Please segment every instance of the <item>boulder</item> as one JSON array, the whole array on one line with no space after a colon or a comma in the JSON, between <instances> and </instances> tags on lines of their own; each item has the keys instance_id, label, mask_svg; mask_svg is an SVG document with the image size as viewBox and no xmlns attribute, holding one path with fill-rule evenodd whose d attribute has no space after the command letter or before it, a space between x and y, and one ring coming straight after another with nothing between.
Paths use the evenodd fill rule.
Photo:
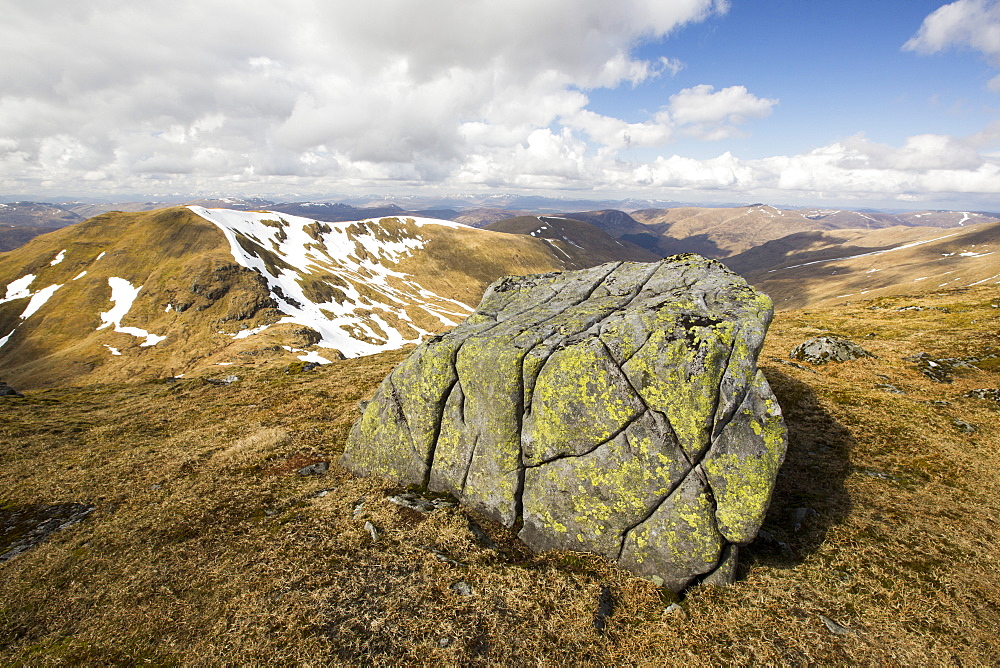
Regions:
<instances>
[{"instance_id":1,"label":"boulder","mask_svg":"<svg viewBox=\"0 0 1000 668\"><path fill-rule=\"evenodd\" d=\"M502 278L490 286L476 312L454 330L425 341L383 381L350 434L340 463L354 473L379 475L456 496L463 504L509 527L533 550L566 549L594 552L677 592L696 581L722 582L732 580L738 546L751 542L762 522L787 442L780 408L756 362L772 312L771 301L718 262L684 254L656 263L612 263L580 271Z\"/></svg>"},{"instance_id":2,"label":"boulder","mask_svg":"<svg viewBox=\"0 0 1000 668\"><path fill-rule=\"evenodd\" d=\"M810 362L814 364L823 364L827 362L840 362L867 357L875 357L874 355L849 340L831 336L821 336L807 340L793 349L790 354L791 358Z\"/></svg>"}]
</instances>

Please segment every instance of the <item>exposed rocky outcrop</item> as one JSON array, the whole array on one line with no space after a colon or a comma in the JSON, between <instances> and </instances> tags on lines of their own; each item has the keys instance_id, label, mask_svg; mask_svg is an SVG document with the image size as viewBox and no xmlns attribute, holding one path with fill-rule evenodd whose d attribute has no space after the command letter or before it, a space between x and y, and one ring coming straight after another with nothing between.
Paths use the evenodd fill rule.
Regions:
<instances>
[{"instance_id":1,"label":"exposed rocky outcrop","mask_svg":"<svg viewBox=\"0 0 1000 668\"><path fill-rule=\"evenodd\" d=\"M652 264L612 263L581 271L504 278L491 285L475 313L452 331L423 343L385 379L353 429L340 462L359 474L375 474L453 494L463 503L512 528L532 549L575 549L598 553L677 592L700 578L721 583L733 579L737 546L752 541L761 524L787 443L780 408L755 363L772 313L770 300L716 262L688 254Z\"/></svg>"}]
</instances>

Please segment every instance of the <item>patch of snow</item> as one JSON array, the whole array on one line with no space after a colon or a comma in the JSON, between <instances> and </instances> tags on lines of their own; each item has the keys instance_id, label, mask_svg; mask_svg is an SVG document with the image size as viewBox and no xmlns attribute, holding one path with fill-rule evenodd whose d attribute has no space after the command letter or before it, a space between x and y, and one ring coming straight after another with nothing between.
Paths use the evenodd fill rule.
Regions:
<instances>
[{"instance_id":1,"label":"patch of snow","mask_svg":"<svg viewBox=\"0 0 1000 668\"><path fill-rule=\"evenodd\" d=\"M100 260L102 258L106 255L106 252L102 252L96 257L94 261Z\"/></svg>"},{"instance_id":2,"label":"patch of snow","mask_svg":"<svg viewBox=\"0 0 1000 668\"><path fill-rule=\"evenodd\" d=\"M0 348L2 348L8 341L12 335L13 335L14 331L12 331L4 337L0 337Z\"/></svg>"},{"instance_id":3,"label":"patch of snow","mask_svg":"<svg viewBox=\"0 0 1000 668\"><path fill-rule=\"evenodd\" d=\"M961 212L963 213L963 217L958 223L959 226L963 226L964 222L971 219L970 213L966 212Z\"/></svg>"},{"instance_id":4,"label":"patch of snow","mask_svg":"<svg viewBox=\"0 0 1000 668\"><path fill-rule=\"evenodd\" d=\"M256 334L262 332L267 329L270 325L266 324L255 328L242 330L231 337L235 340L243 339Z\"/></svg>"},{"instance_id":5,"label":"patch of snow","mask_svg":"<svg viewBox=\"0 0 1000 668\"><path fill-rule=\"evenodd\" d=\"M985 253L976 253L969 251L966 251L959 253L959 257L981 257L990 255L994 253L993 251Z\"/></svg>"},{"instance_id":6,"label":"patch of snow","mask_svg":"<svg viewBox=\"0 0 1000 668\"><path fill-rule=\"evenodd\" d=\"M969 287L977 285L988 282L994 279L1000 278L1000 274L997 274L986 279L973 283L968 286Z\"/></svg>"},{"instance_id":7,"label":"patch of snow","mask_svg":"<svg viewBox=\"0 0 1000 668\"><path fill-rule=\"evenodd\" d=\"M77 280L85 276L88 272L85 270L79 274L71 280Z\"/></svg>"},{"instance_id":8,"label":"patch of snow","mask_svg":"<svg viewBox=\"0 0 1000 668\"><path fill-rule=\"evenodd\" d=\"M922 277L918 278L916 278L915 277L914 282L925 280L929 277Z\"/></svg>"},{"instance_id":9,"label":"patch of snow","mask_svg":"<svg viewBox=\"0 0 1000 668\"><path fill-rule=\"evenodd\" d=\"M173 305L168 303L165 309L165 312L169 313L170 312L173 310Z\"/></svg>"},{"instance_id":10,"label":"patch of snow","mask_svg":"<svg viewBox=\"0 0 1000 668\"><path fill-rule=\"evenodd\" d=\"M8 284L6 291L6 295L0 302L0 304L19 299L30 297L31 293L28 287L36 277L34 274L29 274Z\"/></svg>"},{"instance_id":11,"label":"patch of snow","mask_svg":"<svg viewBox=\"0 0 1000 668\"><path fill-rule=\"evenodd\" d=\"M437 295L423 288L411 276L391 268L400 260L426 245L426 237L380 222L385 219L413 225L418 228L434 225L466 230L475 229L452 221L404 216L331 223L275 212L248 212L190 206L190 210L220 228L229 242L234 259L241 265L255 270L266 280L271 294L284 316L278 323L293 323L310 327L320 334L319 347L339 349L345 356L353 357L401 347L408 343L418 343L428 332L409 322L408 326L415 334L404 334L370 311L383 308L404 321L406 308L421 308L447 326L452 326L473 310L469 305ZM324 274L335 276L338 297L327 302L313 302L303 291L304 280L315 276L321 280ZM239 242L240 237L253 240L279 257L287 266L277 267L243 248ZM234 337L245 338L264 330L258 328L237 333ZM282 221L280 229L263 221Z\"/></svg>"},{"instance_id":12,"label":"patch of snow","mask_svg":"<svg viewBox=\"0 0 1000 668\"><path fill-rule=\"evenodd\" d=\"M62 285L60 284L53 284L35 293L32 297L24 311L20 317L23 321L38 311L48 300Z\"/></svg>"},{"instance_id":13,"label":"patch of snow","mask_svg":"<svg viewBox=\"0 0 1000 668\"><path fill-rule=\"evenodd\" d=\"M851 296L853 296L853 293L849 293L851 294L840 295L835 297L835 299L845 298Z\"/></svg>"},{"instance_id":14,"label":"patch of snow","mask_svg":"<svg viewBox=\"0 0 1000 668\"><path fill-rule=\"evenodd\" d=\"M321 356L318 352L313 351L307 353L303 355L298 355L297 358L301 361L308 362L312 362L320 364L330 364L331 361Z\"/></svg>"},{"instance_id":15,"label":"patch of snow","mask_svg":"<svg viewBox=\"0 0 1000 668\"><path fill-rule=\"evenodd\" d=\"M55 266L62 262L65 257L66 249L60 251L50 263L51 266Z\"/></svg>"},{"instance_id":16,"label":"patch of snow","mask_svg":"<svg viewBox=\"0 0 1000 668\"><path fill-rule=\"evenodd\" d=\"M96 329L100 330L110 325L114 325L114 331L146 339L139 347L153 346L167 338L166 337L149 333L145 330L135 327L123 327L120 322L130 310L142 286L134 287L127 280L116 277L108 277L108 283L112 290L110 300L114 303L114 307L108 311L100 314L102 324Z\"/></svg>"},{"instance_id":17,"label":"patch of snow","mask_svg":"<svg viewBox=\"0 0 1000 668\"><path fill-rule=\"evenodd\" d=\"M892 248L849 256L822 260L813 261L781 268L784 270L798 268L812 265L860 258L863 257L875 256L910 248L955 236L960 233L954 233L932 239L917 241L902 245Z\"/></svg>"},{"instance_id":18,"label":"patch of snow","mask_svg":"<svg viewBox=\"0 0 1000 668\"><path fill-rule=\"evenodd\" d=\"M235 364L231 362L219 362L215 364L217 365L226 366Z\"/></svg>"},{"instance_id":19,"label":"patch of snow","mask_svg":"<svg viewBox=\"0 0 1000 668\"><path fill-rule=\"evenodd\" d=\"M105 344L104 343L104 347L106 347L110 352L112 356L121 356L122 354L118 349L109 345Z\"/></svg>"}]
</instances>

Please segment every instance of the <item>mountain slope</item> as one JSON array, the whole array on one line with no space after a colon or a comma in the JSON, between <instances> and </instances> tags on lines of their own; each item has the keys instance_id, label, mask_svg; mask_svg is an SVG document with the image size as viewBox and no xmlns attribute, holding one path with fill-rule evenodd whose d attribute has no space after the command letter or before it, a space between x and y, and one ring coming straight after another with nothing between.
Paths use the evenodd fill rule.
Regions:
<instances>
[{"instance_id":1,"label":"mountain slope","mask_svg":"<svg viewBox=\"0 0 1000 668\"><path fill-rule=\"evenodd\" d=\"M576 266L541 240L473 229L445 221L408 218L326 223L284 214L190 207L137 213L109 213L36 239L0 257L0 368L6 381L29 387L59 383L87 375L88 382L171 375L250 360L262 364L299 359L319 362L397 348L449 327L464 319L490 282L505 274L542 272Z\"/></svg>"},{"instance_id":2,"label":"mountain slope","mask_svg":"<svg viewBox=\"0 0 1000 668\"><path fill-rule=\"evenodd\" d=\"M731 268L774 299L776 308L789 309L854 299L900 294L919 289L948 289L1000 283L1000 222L951 229L895 227L872 231L862 230L845 230L800 233L767 243L723 261Z\"/></svg>"},{"instance_id":3,"label":"mountain slope","mask_svg":"<svg viewBox=\"0 0 1000 668\"><path fill-rule=\"evenodd\" d=\"M582 268L612 261L627 261L650 262L661 260L661 256L626 241L617 240L602 230L589 223L562 216L519 216L498 221L487 226L483 229L512 234L526 235L544 240L560 253L568 256Z\"/></svg>"}]
</instances>

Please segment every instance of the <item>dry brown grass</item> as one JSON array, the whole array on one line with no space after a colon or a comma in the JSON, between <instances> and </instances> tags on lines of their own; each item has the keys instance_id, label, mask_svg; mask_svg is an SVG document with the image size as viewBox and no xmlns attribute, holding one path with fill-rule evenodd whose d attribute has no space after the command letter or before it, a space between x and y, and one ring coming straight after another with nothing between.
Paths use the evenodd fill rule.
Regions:
<instances>
[{"instance_id":1,"label":"dry brown grass","mask_svg":"<svg viewBox=\"0 0 1000 668\"><path fill-rule=\"evenodd\" d=\"M356 406L404 353L338 362L317 372L288 376L277 370L227 368L245 379L222 388L193 377L173 384L154 382L51 389L0 402L0 499L6 506L77 501L98 505L91 517L0 567L0 662L15 665L98 664L572 665L863 664L995 664L995 633L1000 627L1000 551L996 528L1000 519L1000 405L962 396L968 389L1000 386L1000 366L994 358L942 385L924 377L902 357L924 351L943 358L1000 353L1000 294L986 288L933 296L901 297L838 308L779 314L761 361L786 413L792 443L765 528L775 540L759 540L743 554L740 582L726 589L694 587L680 603L684 613L665 614L669 596L594 556L555 552L533 557L500 528L478 520L498 547L479 543L462 508L440 509L426 515L398 507L384 499L395 487L383 480L351 478L335 466L322 478L295 475L298 464L335 460L357 411ZM848 336L880 358L802 370L779 362L796 343L825 331ZM593 626L604 588L615 602L603 633ZM819 513L794 530L794 509L806 507ZM822 614L850 630L839 636L823 625ZM979 426L973 435L959 432L954 418ZM916 303L952 310L895 311ZM462 580L474 593L464 597L450 587ZM907 394L889 394L877 384L894 384ZM368 520L380 530L375 542L363 526Z\"/></svg>"}]
</instances>

